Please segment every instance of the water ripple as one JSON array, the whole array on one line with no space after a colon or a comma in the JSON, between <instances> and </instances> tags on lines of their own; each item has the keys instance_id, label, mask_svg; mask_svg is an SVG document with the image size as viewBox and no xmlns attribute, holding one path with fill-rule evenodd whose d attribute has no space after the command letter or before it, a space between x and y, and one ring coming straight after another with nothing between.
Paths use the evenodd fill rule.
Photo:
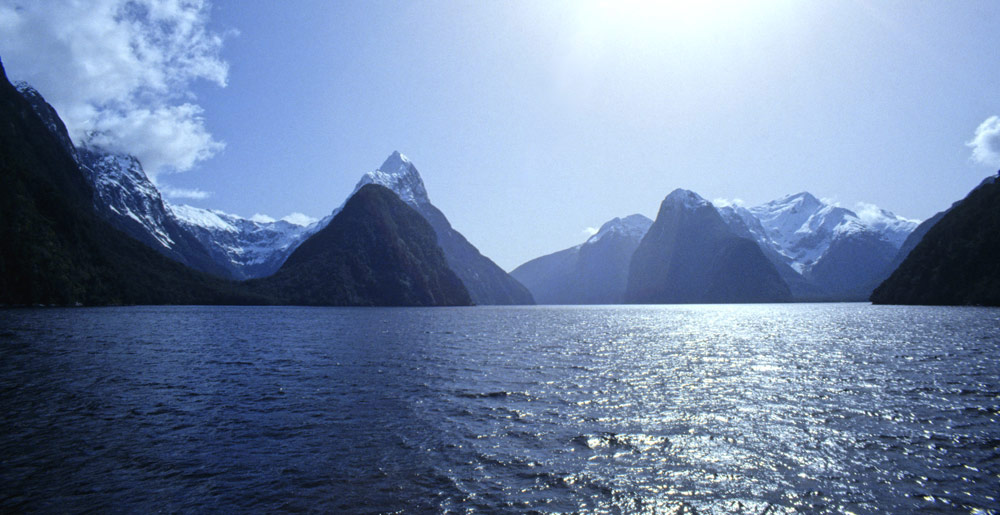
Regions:
<instances>
[{"instance_id":1,"label":"water ripple","mask_svg":"<svg viewBox=\"0 0 1000 515\"><path fill-rule=\"evenodd\" d=\"M877 306L809 305L426 309L214 308L131 308L0 311L1 511L202 511L406 513L410 512L787 513L957 512L982 514L999 512L1000 441L1000 310Z\"/></svg>"}]
</instances>

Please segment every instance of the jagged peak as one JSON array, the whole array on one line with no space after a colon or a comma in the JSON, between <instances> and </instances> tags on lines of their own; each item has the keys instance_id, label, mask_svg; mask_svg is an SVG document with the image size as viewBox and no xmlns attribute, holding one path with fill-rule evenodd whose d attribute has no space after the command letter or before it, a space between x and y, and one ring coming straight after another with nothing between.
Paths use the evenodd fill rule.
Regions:
<instances>
[{"instance_id":1,"label":"jagged peak","mask_svg":"<svg viewBox=\"0 0 1000 515\"><path fill-rule=\"evenodd\" d=\"M364 175L356 185L352 195L358 191L367 184L377 184L385 187L393 191L406 203L415 206L422 204L430 204L426 189L418 171L411 161L404 155L398 151L394 151L383 163L379 168Z\"/></svg>"}]
</instances>

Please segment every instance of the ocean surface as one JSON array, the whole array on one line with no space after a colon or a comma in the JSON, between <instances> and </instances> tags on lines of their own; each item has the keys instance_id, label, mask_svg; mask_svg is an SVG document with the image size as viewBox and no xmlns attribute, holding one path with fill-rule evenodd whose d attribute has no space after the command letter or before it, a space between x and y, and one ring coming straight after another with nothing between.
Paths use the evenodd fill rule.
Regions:
<instances>
[{"instance_id":1,"label":"ocean surface","mask_svg":"<svg viewBox=\"0 0 1000 515\"><path fill-rule=\"evenodd\" d=\"M355 513L489 512L716 513L993 513L1000 507L1000 310L980 308L886 307L858 304L390 309L145 307L0 311L0 512L332 512Z\"/></svg>"}]
</instances>

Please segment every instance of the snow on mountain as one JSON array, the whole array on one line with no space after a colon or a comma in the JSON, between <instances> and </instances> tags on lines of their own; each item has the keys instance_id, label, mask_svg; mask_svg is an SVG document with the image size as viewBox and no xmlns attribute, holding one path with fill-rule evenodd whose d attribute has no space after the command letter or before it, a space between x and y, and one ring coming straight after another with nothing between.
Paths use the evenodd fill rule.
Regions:
<instances>
[{"instance_id":1,"label":"snow on mountain","mask_svg":"<svg viewBox=\"0 0 1000 515\"><path fill-rule=\"evenodd\" d=\"M768 241L767 233L760 221L754 214L744 207L731 204L716 208L720 214L733 231L740 236L749 238L759 242Z\"/></svg>"},{"instance_id":2,"label":"snow on mountain","mask_svg":"<svg viewBox=\"0 0 1000 515\"><path fill-rule=\"evenodd\" d=\"M686 209L696 209L700 207L712 205L708 201L696 193L689 190L679 189L675 189L664 199L664 204L672 206L677 206Z\"/></svg>"},{"instance_id":3,"label":"snow on mountain","mask_svg":"<svg viewBox=\"0 0 1000 515\"><path fill-rule=\"evenodd\" d=\"M746 210L738 208L719 210L725 217L740 216L745 222L747 213L752 214L759 222L764 232L750 230L759 243L770 246L788 260L788 264L801 273L806 273L818 262L837 239L865 234L888 241L897 249L901 246L907 235L917 227L917 221L905 219L871 205L863 204L862 216L850 210L823 202L807 192L803 192L785 197Z\"/></svg>"},{"instance_id":4,"label":"snow on mountain","mask_svg":"<svg viewBox=\"0 0 1000 515\"><path fill-rule=\"evenodd\" d=\"M531 292L484 255L460 233L453 228L444 214L431 204L421 176L412 162L398 151L394 151L379 168L362 176L349 198L366 184L377 184L388 188L394 192L406 203L418 211L433 227L448 264L464 283L475 304L533 304ZM341 211L342 206L319 223L324 224Z\"/></svg>"},{"instance_id":5,"label":"snow on mountain","mask_svg":"<svg viewBox=\"0 0 1000 515\"><path fill-rule=\"evenodd\" d=\"M159 191L146 175L139 161L133 156L129 155L104 152L98 149L83 147L78 149L78 161L95 189L95 202L118 217L129 219L138 225L161 245L170 250L176 243L166 226L169 222L169 215Z\"/></svg>"},{"instance_id":6,"label":"snow on mountain","mask_svg":"<svg viewBox=\"0 0 1000 515\"><path fill-rule=\"evenodd\" d=\"M225 267L233 277L240 279L263 277L275 272L300 243L323 227L320 222L313 222L307 225L298 224L284 219L276 220L257 215L250 219L216 210L209 210L186 205L170 205L170 209L180 224L191 233L206 247L217 263Z\"/></svg>"},{"instance_id":7,"label":"snow on mountain","mask_svg":"<svg viewBox=\"0 0 1000 515\"><path fill-rule=\"evenodd\" d=\"M649 218L640 214L635 214L620 218L617 217L603 224L599 230L584 243L584 245L592 245L597 243L606 236L614 234L623 236L636 241L640 241L653 223Z\"/></svg>"},{"instance_id":8,"label":"snow on mountain","mask_svg":"<svg viewBox=\"0 0 1000 515\"><path fill-rule=\"evenodd\" d=\"M898 216L891 212L871 204L859 203L856 207L855 213L864 224L885 236L898 250L906 239L922 221L908 219Z\"/></svg>"},{"instance_id":9,"label":"snow on mountain","mask_svg":"<svg viewBox=\"0 0 1000 515\"><path fill-rule=\"evenodd\" d=\"M364 174L355 187L350 197L366 184L376 184L384 186L396 193L403 201L415 207L420 205L431 204L426 189L417 169L407 157L395 150L378 169Z\"/></svg>"}]
</instances>

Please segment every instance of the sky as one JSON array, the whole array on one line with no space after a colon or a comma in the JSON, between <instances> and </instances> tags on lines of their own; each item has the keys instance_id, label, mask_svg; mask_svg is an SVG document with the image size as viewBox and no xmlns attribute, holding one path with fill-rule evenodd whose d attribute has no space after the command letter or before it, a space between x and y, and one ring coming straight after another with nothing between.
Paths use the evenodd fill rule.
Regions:
<instances>
[{"instance_id":1,"label":"sky","mask_svg":"<svg viewBox=\"0 0 1000 515\"><path fill-rule=\"evenodd\" d=\"M911 219L924 219L954 203L1000 165L1000 8L998 1L734 1L422 1L418 2L299 0L260 3L231 0L0 0L0 56L10 78L30 82L57 108L76 140L135 154L170 201L239 214L320 218L342 203L362 174L375 169L395 149L408 156L420 170L432 201L473 244L507 271L532 258L584 242L588 231L614 217L638 213L654 218L662 199L675 188L690 189L709 199L735 199L751 206L803 190L849 208L868 202Z\"/></svg>"}]
</instances>

